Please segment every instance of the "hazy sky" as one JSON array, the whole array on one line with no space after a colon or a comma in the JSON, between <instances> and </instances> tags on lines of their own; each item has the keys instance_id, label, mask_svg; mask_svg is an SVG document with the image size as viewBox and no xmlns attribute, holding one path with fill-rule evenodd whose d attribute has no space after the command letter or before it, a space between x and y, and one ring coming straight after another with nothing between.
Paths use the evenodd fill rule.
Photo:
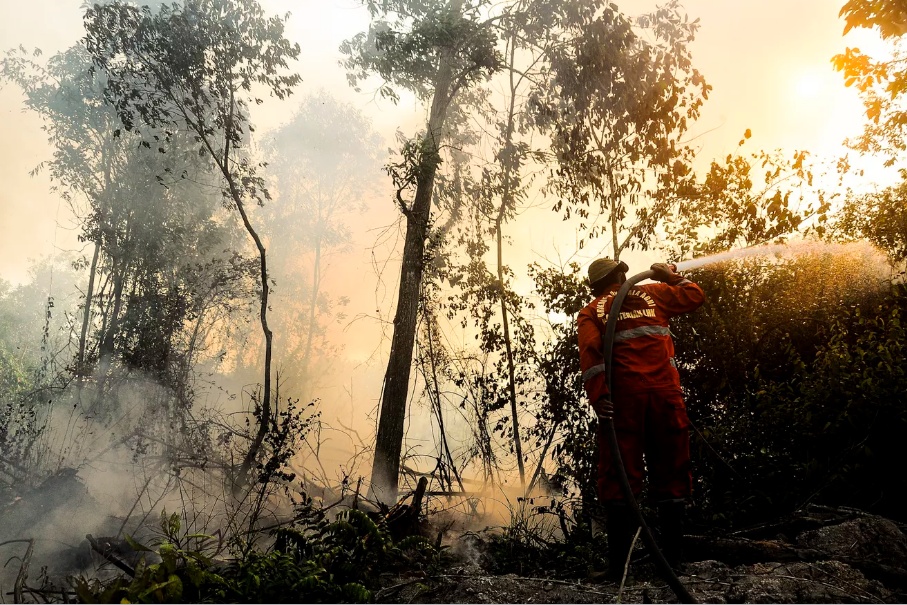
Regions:
<instances>
[{"instance_id":1,"label":"hazy sky","mask_svg":"<svg viewBox=\"0 0 907 605\"><path fill-rule=\"evenodd\" d=\"M853 92L844 88L840 76L832 70L830 58L848 45L866 47L874 38L863 31L842 38L842 23L837 16L842 0L686 0L685 7L691 18L699 18L701 25L693 50L694 62L714 88L702 116L689 135L700 148L704 163L734 151L745 128L753 131L749 149L796 148L834 154L843 138L859 132L862 110ZM77 251L76 228L65 204L49 192L47 176L29 177L29 171L52 155L36 115L22 112L22 94L9 85L0 91L0 230L0 278L17 284L27 281L29 260L52 254L54 248ZM323 88L362 111L392 147L397 129L411 136L424 122L424 111L411 101L395 106L368 93L356 93L348 87L338 48L341 41L367 28L369 16L356 0L261 0L268 14L291 13L286 35L303 47L297 69L303 80L295 95L283 103L266 103L252 115L260 135L288 120L301 97ZM28 3L0 0L0 52L20 45L44 50L45 58L72 45L82 36L81 0L32 0ZM372 408L379 394L388 340L382 340L380 321L336 325L348 363L358 364L329 395L337 413L349 414L351 424L356 410ZM545 204L523 214L507 260L523 274L526 262L573 259L585 264L600 251L590 246L577 255L574 228L554 218ZM380 196L364 220L353 225L355 239L341 271L347 275L365 275L372 260L387 261L389 245L383 245L384 260L370 256L381 228L399 216L389 195ZM350 318L358 314L388 318L394 302L397 265L391 256L384 275L363 286L361 281L341 279L346 288L369 289L350 305ZM620 8L631 15L645 12L657 3L649 0L619 1ZM626 256L633 274L658 259L630 254ZM409 441L420 438L416 430L407 437ZM278 286L275 302L279 306L281 291ZM395 231L386 239L393 244Z\"/></svg>"},{"instance_id":2,"label":"hazy sky","mask_svg":"<svg viewBox=\"0 0 907 605\"><path fill-rule=\"evenodd\" d=\"M862 40L841 36L842 24L837 15L842 0L689 0L684 4L691 18L700 18L701 26L694 49L694 61L715 89L695 130L705 158L720 157L733 150L744 129L753 130L752 148L791 147L820 151L833 149L843 137L856 133L861 111L852 91L846 90L829 62L832 55ZM3 186L0 196L0 278L17 283L26 279L29 259L49 254L55 245L69 249L75 246L75 231L63 204L49 194L46 177L30 177L27 173L50 154L37 118L21 111L21 95L9 85L0 91L0 162ZM395 107L366 93L357 94L347 87L344 71L338 66L340 41L367 27L367 14L355 0L263 0L264 8L271 14L291 13L287 35L303 47L298 71L303 77L300 94L323 87L361 109L390 143L397 127L410 134L422 119L421 109L411 103ZM81 0L32 0L27 4L3 0L0 4L0 50L20 45L42 48L46 56L70 46L81 36ZM294 107L294 99L279 105L267 105L255 118L262 131L280 124ZM639 13L656 3L634 0L619 3L627 13ZM549 254L562 243L570 247L574 242L547 242L551 248L540 253Z\"/></svg>"}]
</instances>

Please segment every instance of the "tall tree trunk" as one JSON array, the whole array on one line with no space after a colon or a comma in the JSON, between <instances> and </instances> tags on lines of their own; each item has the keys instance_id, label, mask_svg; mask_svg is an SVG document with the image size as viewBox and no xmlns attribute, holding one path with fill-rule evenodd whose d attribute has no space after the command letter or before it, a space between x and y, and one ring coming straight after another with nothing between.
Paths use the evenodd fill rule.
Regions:
<instances>
[{"instance_id":1,"label":"tall tree trunk","mask_svg":"<svg viewBox=\"0 0 907 605\"><path fill-rule=\"evenodd\" d=\"M100 243L96 240L94 250L85 300L84 312L79 342L77 362L77 375L80 379L87 373L85 365L87 334L90 321L97 267L100 251Z\"/></svg>"},{"instance_id":2,"label":"tall tree trunk","mask_svg":"<svg viewBox=\"0 0 907 605\"><path fill-rule=\"evenodd\" d=\"M125 283L125 267L115 267L117 272L114 276L113 281L113 298L112 309L109 316L107 329L104 334L100 347L99 355L103 368L103 373L105 375L111 364L114 353L115 345L115 336L119 326L119 316L122 306L122 296Z\"/></svg>"},{"instance_id":3,"label":"tall tree trunk","mask_svg":"<svg viewBox=\"0 0 907 605\"><path fill-rule=\"evenodd\" d=\"M227 181L230 193L244 226L254 243L259 254L260 278L262 288L259 313L261 327L265 340L264 379L262 398L259 410L259 426L252 443L240 466L237 478L235 493L239 494L239 489L248 483L248 475L252 465L257 459L266 435L271 425L272 416L271 403L271 375L273 334L268 325L267 315L269 300L269 275L267 267L266 250L261 239L249 220L245 207L242 201L242 197L224 163L221 168L224 176Z\"/></svg>"},{"instance_id":4,"label":"tall tree trunk","mask_svg":"<svg viewBox=\"0 0 907 605\"><path fill-rule=\"evenodd\" d=\"M504 145L505 150L502 182L503 186L501 204L496 219L495 227L496 241L498 289L501 310L503 333L508 371L508 391L510 403L514 446L522 490L526 490L525 473L520 434L515 382L515 368L506 299L502 243L502 225L508 208L513 205L512 169L515 151L512 144L515 114L516 84L514 80L514 70L509 71L510 99ZM511 67L514 63L515 44L510 44L510 57Z\"/></svg>"},{"instance_id":5,"label":"tall tree trunk","mask_svg":"<svg viewBox=\"0 0 907 605\"><path fill-rule=\"evenodd\" d=\"M515 369L505 292L502 255L502 238L501 221L499 220L496 226L497 252L497 271L504 340L508 372L508 393L511 411L514 449L517 460L520 479L522 490L526 488L524 464L519 427L518 410L516 397L515 374Z\"/></svg>"},{"instance_id":6,"label":"tall tree trunk","mask_svg":"<svg viewBox=\"0 0 907 605\"><path fill-rule=\"evenodd\" d=\"M103 334L103 338L99 348L99 372L100 376L96 401L92 407L93 412L102 413L104 399L115 350L115 335L119 328L119 317L122 306L122 297L125 280L124 275L128 267L128 263L118 268L119 263L115 263L115 270L113 290L113 301L106 330Z\"/></svg>"},{"instance_id":7,"label":"tall tree trunk","mask_svg":"<svg viewBox=\"0 0 907 605\"><path fill-rule=\"evenodd\" d=\"M406 214L406 232L390 355L384 379L371 482L371 495L381 502L390 503L396 500L408 391L424 267L425 242L428 233L434 181L437 169L442 131L451 97L452 80L451 49L446 49L440 55L438 73L422 152L420 159L421 164L412 207Z\"/></svg>"}]
</instances>

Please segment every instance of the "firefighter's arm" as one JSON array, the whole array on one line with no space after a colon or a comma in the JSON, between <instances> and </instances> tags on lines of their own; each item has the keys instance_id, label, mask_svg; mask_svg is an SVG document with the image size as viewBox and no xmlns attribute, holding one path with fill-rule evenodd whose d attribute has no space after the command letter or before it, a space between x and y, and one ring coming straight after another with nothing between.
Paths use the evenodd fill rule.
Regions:
<instances>
[{"instance_id":1,"label":"firefighter's arm","mask_svg":"<svg viewBox=\"0 0 907 605\"><path fill-rule=\"evenodd\" d=\"M595 320L590 316L581 312L578 319L578 332L581 368L583 385L592 408L599 417L610 419L613 415L613 409L609 400L603 354L602 333Z\"/></svg>"},{"instance_id":2,"label":"firefighter's arm","mask_svg":"<svg viewBox=\"0 0 907 605\"><path fill-rule=\"evenodd\" d=\"M652 279L661 282L674 286L679 285L685 282L690 282L686 278L676 272L676 264L656 263L650 266L650 269L653 273Z\"/></svg>"},{"instance_id":3,"label":"firefighter's arm","mask_svg":"<svg viewBox=\"0 0 907 605\"><path fill-rule=\"evenodd\" d=\"M705 295L701 288L695 283L674 271L675 266L661 263L651 265L651 269L654 273L653 279L661 282L669 287L660 286L658 290L661 306L665 312L672 316L693 311L703 304L705 300Z\"/></svg>"}]
</instances>

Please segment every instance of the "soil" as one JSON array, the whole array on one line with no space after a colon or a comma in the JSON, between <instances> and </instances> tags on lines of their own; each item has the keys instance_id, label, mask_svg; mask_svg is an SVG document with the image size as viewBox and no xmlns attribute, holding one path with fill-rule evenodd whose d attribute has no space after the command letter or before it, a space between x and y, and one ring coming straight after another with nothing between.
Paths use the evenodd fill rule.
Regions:
<instances>
[{"instance_id":1,"label":"soil","mask_svg":"<svg viewBox=\"0 0 907 605\"><path fill-rule=\"evenodd\" d=\"M849 518L797 518L798 532L791 531L795 524L788 524L785 529L791 538L779 533L775 538L731 536L711 539L687 537L693 555L677 576L697 602L712 603L907 603L907 541L901 525L877 516L853 513ZM392 603L677 603L678 598L658 575L654 565L638 550L623 586L613 582L488 574L473 557L465 556L442 574L420 577L392 578L374 595L377 602ZM774 556L783 560L757 560L761 557ZM708 554L721 556L725 561L709 558Z\"/></svg>"},{"instance_id":2,"label":"soil","mask_svg":"<svg viewBox=\"0 0 907 605\"><path fill-rule=\"evenodd\" d=\"M888 603L903 602L902 598L877 581L865 578L862 573L840 562L830 561L811 563L759 563L754 565L731 567L717 561L702 561L687 564L686 571L678 576L696 600L703 603ZM622 587L610 582L598 583L522 577L513 574L498 576L483 575L465 568L453 569L451 574L403 581L385 588L376 595L377 602L392 603L678 603L678 599L664 582L655 577L652 566L643 566L637 578L632 578Z\"/></svg>"}]
</instances>

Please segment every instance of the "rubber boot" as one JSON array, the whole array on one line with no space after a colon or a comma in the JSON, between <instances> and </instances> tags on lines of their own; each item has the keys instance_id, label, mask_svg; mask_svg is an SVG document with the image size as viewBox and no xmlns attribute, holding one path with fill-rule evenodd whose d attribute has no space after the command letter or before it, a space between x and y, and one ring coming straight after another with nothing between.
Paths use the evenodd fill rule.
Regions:
<instances>
[{"instance_id":1,"label":"rubber boot","mask_svg":"<svg viewBox=\"0 0 907 605\"><path fill-rule=\"evenodd\" d=\"M608 555L609 563L607 579L616 582L621 580L637 525L631 507L622 503L620 504L606 504L606 529L608 540Z\"/></svg>"},{"instance_id":2,"label":"rubber boot","mask_svg":"<svg viewBox=\"0 0 907 605\"><path fill-rule=\"evenodd\" d=\"M660 501L657 506L660 535L660 545L665 558L675 572L679 571L683 563L683 539L685 527L685 502L681 500Z\"/></svg>"}]
</instances>

